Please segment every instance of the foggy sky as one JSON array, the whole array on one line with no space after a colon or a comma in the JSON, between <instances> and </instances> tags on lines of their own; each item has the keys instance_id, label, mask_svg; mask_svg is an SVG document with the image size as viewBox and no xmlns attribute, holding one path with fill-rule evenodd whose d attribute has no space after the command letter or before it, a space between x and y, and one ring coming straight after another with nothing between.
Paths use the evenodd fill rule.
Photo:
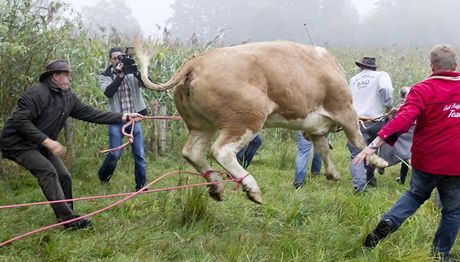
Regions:
<instances>
[{"instance_id":1,"label":"foggy sky","mask_svg":"<svg viewBox=\"0 0 460 262\"><path fill-rule=\"evenodd\" d=\"M173 15L173 11L170 7L174 0L131 0L127 1L125 0L126 5L132 9L132 13L139 23L145 36L152 35L153 29L156 25L165 26L166 20ZM372 9L376 0L351 0L361 16L366 16ZM93 6L98 0L66 0L71 3L76 10L80 11L82 6Z\"/></svg>"},{"instance_id":2,"label":"foggy sky","mask_svg":"<svg viewBox=\"0 0 460 262\"><path fill-rule=\"evenodd\" d=\"M170 7L174 0L124 0L127 6L131 8L133 16L136 18L141 26L143 33L147 36L152 34L152 30L158 25L165 27L165 21L173 15L173 11ZM83 6L94 6L98 0L65 0L71 3L74 8L79 12Z\"/></svg>"}]
</instances>

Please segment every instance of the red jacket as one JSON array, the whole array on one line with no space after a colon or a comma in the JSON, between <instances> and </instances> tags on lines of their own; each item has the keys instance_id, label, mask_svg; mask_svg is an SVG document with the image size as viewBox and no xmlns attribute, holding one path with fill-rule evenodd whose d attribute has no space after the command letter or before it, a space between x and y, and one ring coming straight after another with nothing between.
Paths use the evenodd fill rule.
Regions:
<instances>
[{"instance_id":1,"label":"red jacket","mask_svg":"<svg viewBox=\"0 0 460 262\"><path fill-rule=\"evenodd\" d=\"M408 131L412 124L417 120L412 147L412 157L411 161L414 168L423 172L438 175L460 176L460 72L444 71L432 75L423 81L413 86L407 97L406 102L400 109L397 115L383 128L377 134L389 144L393 144L397 141L398 136Z\"/></svg>"}]
</instances>

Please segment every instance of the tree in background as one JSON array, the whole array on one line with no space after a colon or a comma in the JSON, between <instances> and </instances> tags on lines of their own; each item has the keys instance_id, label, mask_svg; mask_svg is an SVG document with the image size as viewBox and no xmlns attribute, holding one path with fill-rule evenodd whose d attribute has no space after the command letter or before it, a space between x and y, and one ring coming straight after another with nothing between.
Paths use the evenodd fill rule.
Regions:
<instances>
[{"instance_id":1,"label":"tree in background","mask_svg":"<svg viewBox=\"0 0 460 262\"><path fill-rule=\"evenodd\" d=\"M359 15L350 0L326 0L322 2L317 20L314 20L315 24L314 28L317 32L322 42L321 44L325 46L352 46L359 45L363 39L357 33L359 30Z\"/></svg>"},{"instance_id":2,"label":"tree in background","mask_svg":"<svg viewBox=\"0 0 460 262\"><path fill-rule=\"evenodd\" d=\"M204 0L200 1L188 0L176 0L172 7L175 15L169 20L172 35L184 39L188 39L195 33L202 42L207 41L214 38L222 27L226 29L224 38L227 44L255 41L283 39L311 43L305 36L306 32L302 24L307 23L316 44L324 46L390 46L395 43L407 46L427 46L441 42L445 42L455 45L460 44L460 34L451 29L460 24L460 1L456 0L423 1L417 0L398 1L394 0L379 0L376 4L376 8L361 20L351 0L293 0L289 1L273 0L250 1L244 0L226 0L218 1Z\"/></svg>"},{"instance_id":3,"label":"tree in background","mask_svg":"<svg viewBox=\"0 0 460 262\"><path fill-rule=\"evenodd\" d=\"M43 70L45 61L48 61L56 56L55 44L59 42L60 38L64 38L63 31L69 33L73 27L70 23L66 22L64 18L57 14L62 11L64 6L56 3L48 4L48 1L35 1L8 0L0 2L0 57L2 57L2 63L0 63L0 88L0 117L9 114L20 93L29 85L38 79L39 72Z\"/></svg>"},{"instance_id":4,"label":"tree in background","mask_svg":"<svg viewBox=\"0 0 460 262\"><path fill-rule=\"evenodd\" d=\"M303 24L307 23L316 43L321 44L328 43L332 45L339 43L351 44L355 41L352 32L356 29L358 22L358 16L356 11L349 0L312 0L308 1L300 0L285 1L275 0L248 1L242 0L213 1L207 0L199 1L187 0L176 0L172 7L174 11L173 17L169 20L172 34L183 39L188 39L193 33L197 34L198 38L207 41L215 36L222 28L226 28L225 40L230 43L282 39L311 43L306 37L306 32Z\"/></svg>"},{"instance_id":5,"label":"tree in background","mask_svg":"<svg viewBox=\"0 0 460 262\"><path fill-rule=\"evenodd\" d=\"M133 36L141 34L141 29L138 21L132 15L132 10L126 6L125 1L121 0L114 0L110 1L106 0L100 0L93 6L84 6L81 11L81 13L84 25L88 28L90 36L104 39L105 42L117 45L121 44L124 39L133 37Z\"/></svg>"},{"instance_id":6,"label":"tree in background","mask_svg":"<svg viewBox=\"0 0 460 262\"><path fill-rule=\"evenodd\" d=\"M71 64L73 78L72 85L74 91L81 94L83 99L93 104L100 97L94 74L106 64L106 50L100 42L94 41L89 38L79 19L72 16L68 5L62 1L24 0L2 0L0 4L0 56L3 60L0 64L0 103L0 121L10 114L20 94L29 86L38 80L38 76L42 73L47 63L55 59L60 58L67 60Z\"/></svg>"},{"instance_id":7,"label":"tree in background","mask_svg":"<svg viewBox=\"0 0 460 262\"><path fill-rule=\"evenodd\" d=\"M460 24L460 17L458 14L460 11L460 1L454 0L424 1L414 0L396 1L398 0L381 0L376 3L376 8L373 15L369 16L365 21L366 29L364 35L372 35L372 40L367 41L381 46L386 46L394 44L400 44L406 46L412 46L431 45L443 42L455 45L460 44L460 34L456 29Z\"/></svg>"}]
</instances>

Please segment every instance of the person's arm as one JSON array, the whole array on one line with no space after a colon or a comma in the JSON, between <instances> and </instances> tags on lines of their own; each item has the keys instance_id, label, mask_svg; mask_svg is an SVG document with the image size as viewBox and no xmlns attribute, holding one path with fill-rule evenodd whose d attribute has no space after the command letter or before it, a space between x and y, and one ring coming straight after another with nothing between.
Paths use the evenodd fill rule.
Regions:
<instances>
[{"instance_id":1,"label":"person's arm","mask_svg":"<svg viewBox=\"0 0 460 262\"><path fill-rule=\"evenodd\" d=\"M393 107L393 97L392 92L393 94L393 88L390 76L385 72L382 72L379 78L379 96L381 101L385 108L385 112L386 114L390 113Z\"/></svg>"},{"instance_id":2,"label":"person's arm","mask_svg":"<svg viewBox=\"0 0 460 262\"><path fill-rule=\"evenodd\" d=\"M116 72L118 72L113 80L110 76L102 75L99 76L99 81L100 87L104 93L105 97L112 98L117 91L121 84L124 78L123 68L123 64L119 63L115 69ZM107 70L111 70L110 68Z\"/></svg>"},{"instance_id":3,"label":"person's arm","mask_svg":"<svg viewBox=\"0 0 460 262\"><path fill-rule=\"evenodd\" d=\"M73 107L69 115L74 118L88 122L103 124L113 124L120 123L124 120L122 119L123 113L108 112L104 112L96 109L82 102L76 95L72 93L72 99L74 103Z\"/></svg>"},{"instance_id":4,"label":"person's arm","mask_svg":"<svg viewBox=\"0 0 460 262\"><path fill-rule=\"evenodd\" d=\"M74 94L72 94L72 97L75 101L73 108L70 113L70 116L74 118L88 122L102 124L113 124L120 123L124 121L134 120L136 122L143 120L143 116L137 113L126 114L113 112L106 112L98 110L90 106L85 104Z\"/></svg>"},{"instance_id":5,"label":"person's arm","mask_svg":"<svg viewBox=\"0 0 460 262\"><path fill-rule=\"evenodd\" d=\"M100 75L99 78L99 84L101 89L106 97L111 98L117 92L119 87L120 87L123 80L124 76L117 75L112 81L112 78L108 76Z\"/></svg>"},{"instance_id":6,"label":"person's arm","mask_svg":"<svg viewBox=\"0 0 460 262\"><path fill-rule=\"evenodd\" d=\"M385 142L391 145L394 145L400 135L406 133L411 127L415 121L420 115L422 111L425 107L424 100L421 94L418 91L414 90L407 97L406 103L402 106L395 117L386 125L378 132L378 136L365 148L357 155L353 161L353 164L358 164L365 160L368 161L370 156L375 153L377 149L385 143Z\"/></svg>"},{"instance_id":7,"label":"person's arm","mask_svg":"<svg viewBox=\"0 0 460 262\"><path fill-rule=\"evenodd\" d=\"M123 80L123 78L117 75L114 80L110 84L105 87L104 95L109 98L112 98L115 93L117 92L119 87L120 87ZM102 87L102 84L101 85Z\"/></svg>"},{"instance_id":8,"label":"person's arm","mask_svg":"<svg viewBox=\"0 0 460 262\"><path fill-rule=\"evenodd\" d=\"M406 102L399 110L394 118L377 133L387 143L391 145L395 144L399 136L405 133L410 129L425 107L425 99L419 90L414 90L411 94L407 96Z\"/></svg>"},{"instance_id":9,"label":"person's arm","mask_svg":"<svg viewBox=\"0 0 460 262\"><path fill-rule=\"evenodd\" d=\"M34 120L38 119L45 109L48 103L46 100L46 96L43 95L38 88L33 88L35 89L30 89L23 93L17 103L17 107L11 117L14 126L18 133L19 133L28 140L35 144L41 144L48 136L38 129L34 123Z\"/></svg>"}]
</instances>

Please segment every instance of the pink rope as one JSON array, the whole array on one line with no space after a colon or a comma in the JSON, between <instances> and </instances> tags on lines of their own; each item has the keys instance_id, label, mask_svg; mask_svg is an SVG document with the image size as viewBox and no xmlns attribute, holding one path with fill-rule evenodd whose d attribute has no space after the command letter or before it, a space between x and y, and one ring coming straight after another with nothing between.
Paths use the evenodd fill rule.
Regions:
<instances>
[{"instance_id":1,"label":"pink rope","mask_svg":"<svg viewBox=\"0 0 460 262\"><path fill-rule=\"evenodd\" d=\"M109 153L117 151L122 149L128 145L132 143L133 143L134 139L133 132L134 128L134 125L135 123L133 119L122 126L122 130L121 130L124 136L128 137L128 142L125 143L117 147L110 149L102 150L99 152L104 153ZM130 133L128 133L126 132L126 128L130 126L132 126L131 129Z\"/></svg>"},{"instance_id":2,"label":"pink rope","mask_svg":"<svg viewBox=\"0 0 460 262\"><path fill-rule=\"evenodd\" d=\"M231 178L229 174L229 177L232 181L236 183L234 189L234 191L236 191L240 188L239 187L244 179L249 176L249 173L247 173L247 174L241 177L236 179L232 177Z\"/></svg>"},{"instance_id":3,"label":"pink rope","mask_svg":"<svg viewBox=\"0 0 460 262\"><path fill-rule=\"evenodd\" d=\"M132 120L128 122L122 127L122 132L124 136L128 137L128 142L125 143L117 147L111 149L101 150L100 149L100 153L111 153L120 150L124 148L130 144L133 143L134 139L133 134L134 125L134 121ZM145 116L144 119L161 120L181 120L183 119L179 116ZM132 125L133 126L130 133L129 134L126 132L126 128Z\"/></svg>"},{"instance_id":4,"label":"pink rope","mask_svg":"<svg viewBox=\"0 0 460 262\"><path fill-rule=\"evenodd\" d=\"M213 171L211 170L210 170L206 171L206 172L202 174L202 178L203 177L206 179L210 176Z\"/></svg>"},{"instance_id":5,"label":"pink rope","mask_svg":"<svg viewBox=\"0 0 460 262\"><path fill-rule=\"evenodd\" d=\"M178 116L145 116L144 118L148 119L159 120L183 120L182 117Z\"/></svg>"},{"instance_id":6,"label":"pink rope","mask_svg":"<svg viewBox=\"0 0 460 262\"><path fill-rule=\"evenodd\" d=\"M135 192L130 192L126 193L122 193L106 195L94 196L83 197L71 199L58 200L50 201L37 202L8 205L0 206L0 209L9 209L25 207L44 205L52 204L69 202L73 202L87 200L93 200L113 198L126 196L130 195ZM230 179L228 180L201 183L186 185L156 189L149 190L140 192L140 194L146 194L150 193L159 192L171 191L179 189L184 189L201 186L216 184L228 182L235 182Z\"/></svg>"},{"instance_id":7,"label":"pink rope","mask_svg":"<svg viewBox=\"0 0 460 262\"><path fill-rule=\"evenodd\" d=\"M4 209L9 208L21 207L26 206L39 205L72 201L86 200L91 199L99 199L104 198L125 196L124 198L113 203L108 206L98 210L82 216L72 219L40 228L12 238L4 242L0 243L0 247L8 245L16 241L43 231L80 220L91 217L98 214L108 210L140 194L150 193L152 192L169 191L179 189L190 188L205 185L223 183L230 182L241 183L242 180L249 175L249 174L239 179L235 179L231 178L227 180L218 181L172 187L146 191L142 191L157 183L163 179L170 176L178 174L189 174L201 176L202 175L193 172L185 171L174 171L165 174L159 177L142 188L135 192L131 193L126 193L102 196L87 197L72 199L53 201L14 205L7 206L3 206Z\"/></svg>"}]
</instances>

